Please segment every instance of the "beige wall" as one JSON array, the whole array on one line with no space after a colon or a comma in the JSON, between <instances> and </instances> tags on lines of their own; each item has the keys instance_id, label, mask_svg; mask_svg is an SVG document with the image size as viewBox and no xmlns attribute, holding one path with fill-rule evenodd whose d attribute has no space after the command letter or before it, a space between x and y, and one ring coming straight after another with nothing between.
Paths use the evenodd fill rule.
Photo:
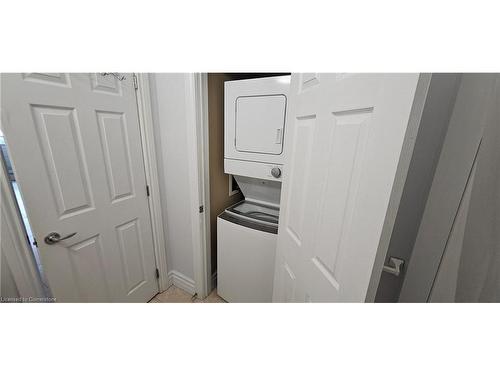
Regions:
<instances>
[{"instance_id":1,"label":"beige wall","mask_svg":"<svg viewBox=\"0 0 500 375\"><path fill-rule=\"evenodd\" d=\"M208 73L208 103L209 125L209 167L210 189L210 217L211 239L211 255L212 273L215 272L217 263L217 216L226 208L230 205L244 198L240 193L229 197L229 176L224 173L224 82L230 79L226 74L220 73Z\"/></svg>"}]
</instances>

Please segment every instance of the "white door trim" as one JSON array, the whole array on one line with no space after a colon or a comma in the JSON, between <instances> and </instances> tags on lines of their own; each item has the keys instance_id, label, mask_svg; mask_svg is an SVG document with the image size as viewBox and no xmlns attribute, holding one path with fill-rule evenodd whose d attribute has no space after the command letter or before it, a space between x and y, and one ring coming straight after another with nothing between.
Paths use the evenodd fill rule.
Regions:
<instances>
[{"instance_id":1,"label":"white door trim","mask_svg":"<svg viewBox=\"0 0 500 375\"><path fill-rule=\"evenodd\" d=\"M211 213L210 208L210 184L209 153L209 142L208 99L208 73L196 73L198 83L197 86L197 93L199 113L199 144L201 157L200 164L202 178L201 182L203 193L204 210L203 215L203 235L202 244L203 242L202 253L204 258L202 263L204 267L202 277L205 283L207 296L215 286L214 277L212 273L211 256L211 238L210 217Z\"/></svg>"},{"instance_id":2,"label":"white door trim","mask_svg":"<svg viewBox=\"0 0 500 375\"><path fill-rule=\"evenodd\" d=\"M155 256L156 266L159 272L159 292L165 291L170 285L167 266L166 243L164 232L164 226L160 196L159 180L155 142L149 78L149 73L136 73L138 87L136 91L141 138L146 178L146 182L149 187L149 204L153 237L153 243Z\"/></svg>"},{"instance_id":3,"label":"white door trim","mask_svg":"<svg viewBox=\"0 0 500 375\"><path fill-rule=\"evenodd\" d=\"M9 183L9 179L3 163L0 160L0 177L1 191L0 206L1 210L0 223L0 229L6 228L12 241L14 246L6 246L1 248L0 251L4 251L5 259L12 272L13 278L21 298L38 298L45 297L42 285L36 267L34 258L29 244L27 241L26 234L15 198L11 187Z\"/></svg>"},{"instance_id":4,"label":"white door trim","mask_svg":"<svg viewBox=\"0 0 500 375\"><path fill-rule=\"evenodd\" d=\"M186 85L186 102L187 114L187 138L189 158L188 162L189 166L190 193L192 234L193 260L195 291L199 298L205 298L208 294L211 284L210 231L206 228L209 224L209 211L208 146L208 111L207 107L208 101L207 75L202 73L187 74ZM200 206L203 206L203 212L200 212Z\"/></svg>"}]
</instances>

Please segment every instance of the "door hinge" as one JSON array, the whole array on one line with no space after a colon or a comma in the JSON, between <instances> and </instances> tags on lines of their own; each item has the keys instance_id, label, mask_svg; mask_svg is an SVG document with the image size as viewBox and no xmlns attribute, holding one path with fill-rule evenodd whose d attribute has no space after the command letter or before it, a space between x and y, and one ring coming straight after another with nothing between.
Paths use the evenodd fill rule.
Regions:
<instances>
[{"instance_id":1,"label":"door hinge","mask_svg":"<svg viewBox=\"0 0 500 375\"><path fill-rule=\"evenodd\" d=\"M200 206L199 207L199 213L203 213L204 211L204 206L202 205Z\"/></svg>"},{"instance_id":2,"label":"door hinge","mask_svg":"<svg viewBox=\"0 0 500 375\"><path fill-rule=\"evenodd\" d=\"M34 240L32 244L37 247L38 247L38 244L36 238L34 238Z\"/></svg>"},{"instance_id":3,"label":"door hinge","mask_svg":"<svg viewBox=\"0 0 500 375\"><path fill-rule=\"evenodd\" d=\"M133 74L133 81L135 90L139 89L138 88L138 83L136 74Z\"/></svg>"},{"instance_id":4,"label":"door hinge","mask_svg":"<svg viewBox=\"0 0 500 375\"><path fill-rule=\"evenodd\" d=\"M159 269L157 267L156 269L156 278L159 279L160 277Z\"/></svg>"},{"instance_id":5,"label":"door hinge","mask_svg":"<svg viewBox=\"0 0 500 375\"><path fill-rule=\"evenodd\" d=\"M149 198L150 195L149 187L147 184L146 186L146 193Z\"/></svg>"}]
</instances>

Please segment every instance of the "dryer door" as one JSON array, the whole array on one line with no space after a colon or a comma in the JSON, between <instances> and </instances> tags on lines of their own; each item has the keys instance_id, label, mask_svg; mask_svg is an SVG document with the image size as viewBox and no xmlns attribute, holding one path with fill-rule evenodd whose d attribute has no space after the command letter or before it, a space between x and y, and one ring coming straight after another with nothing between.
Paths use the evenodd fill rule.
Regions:
<instances>
[{"instance_id":1,"label":"dryer door","mask_svg":"<svg viewBox=\"0 0 500 375\"><path fill-rule=\"evenodd\" d=\"M256 153L278 155L282 153L283 149L283 134L285 121L286 95L263 95L261 96L241 96L236 99L236 111L235 144L236 150L242 152Z\"/></svg>"},{"instance_id":2,"label":"dryer door","mask_svg":"<svg viewBox=\"0 0 500 375\"><path fill-rule=\"evenodd\" d=\"M289 88L290 76L280 76L245 80L225 81L224 102L224 158L239 161L247 161L272 164L271 168L276 165L282 165L284 154L283 140L285 131L285 121ZM274 178L269 173L270 180Z\"/></svg>"}]
</instances>

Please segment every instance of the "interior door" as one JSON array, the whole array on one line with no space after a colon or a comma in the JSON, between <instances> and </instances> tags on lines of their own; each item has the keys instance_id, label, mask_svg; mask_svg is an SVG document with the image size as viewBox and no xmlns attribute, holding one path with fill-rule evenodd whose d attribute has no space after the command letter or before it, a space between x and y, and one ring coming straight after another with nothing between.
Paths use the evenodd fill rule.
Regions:
<instances>
[{"instance_id":1,"label":"interior door","mask_svg":"<svg viewBox=\"0 0 500 375\"><path fill-rule=\"evenodd\" d=\"M152 236L135 93L132 74L126 74L121 77L110 74L31 74L2 74L2 107L4 132L24 202L41 255L42 264L52 292L57 301L67 302L102 301L136 302L147 301L158 292ZM52 238L55 243L49 244L43 239L55 232ZM74 233L70 238L61 239Z\"/></svg>"},{"instance_id":2,"label":"interior door","mask_svg":"<svg viewBox=\"0 0 500 375\"><path fill-rule=\"evenodd\" d=\"M419 75L415 74L292 74L290 104L287 120L285 174L283 180L275 275L273 300L280 302L324 302L365 301L371 277L408 124Z\"/></svg>"}]
</instances>

